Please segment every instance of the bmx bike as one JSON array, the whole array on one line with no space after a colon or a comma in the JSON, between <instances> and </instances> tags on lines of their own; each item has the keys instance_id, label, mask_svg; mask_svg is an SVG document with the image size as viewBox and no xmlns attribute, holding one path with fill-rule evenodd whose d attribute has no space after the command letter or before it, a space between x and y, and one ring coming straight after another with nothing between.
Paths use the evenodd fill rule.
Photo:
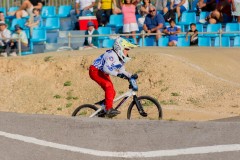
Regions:
<instances>
[{"instance_id":1,"label":"bmx bike","mask_svg":"<svg viewBox=\"0 0 240 160\"><path fill-rule=\"evenodd\" d=\"M162 109L160 104L157 99L154 98L149 96L139 96L139 98L136 94L136 91L138 91L138 87L136 81L136 79L130 78L129 81L129 91L121 95L113 100L113 104L114 104L119 101L118 105L116 105L115 109L119 109L126 101L132 97L133 97L132 101L129 106L127 112L127 119L149 119L153 120L154 119L158 120L162 119ZM96 117L105 117L106 114L105 109L104 103L105 99L100 101L93 104L84 104L76 108L72 114L72 116L85 117L91 117L89 118Z\"/></svg>"}]
</instances>

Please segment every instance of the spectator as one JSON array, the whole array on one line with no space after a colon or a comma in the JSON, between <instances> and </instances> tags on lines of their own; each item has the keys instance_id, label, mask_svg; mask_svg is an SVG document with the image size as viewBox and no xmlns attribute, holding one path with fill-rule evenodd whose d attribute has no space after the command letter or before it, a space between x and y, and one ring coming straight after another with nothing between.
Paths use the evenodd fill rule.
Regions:
<instances>
[{"instance_id":1,"label":"spectator","mask_svg":"<svg viewBox=\"0 0 240 160\"><path fill-rule=\"evenodd\" d=\"M232 0L232 12L233 10L232 14L233 16L237 16L237 22L240 23L240 0Z\"/></svg>"},{"instance_id":2,"label":"spectator","mask_svg":"<svg viewBox=\"0 0 240 160\"><path fill-rule=\"evenodd\" d=\"M176 12L177 12L178 18L179 21L180 19L181 13L188 10L189 9L189 5L188 0L171 0L170 6L170 10L172 10Z\"/></svg>"},{"instance_id":3,"label":"spectator","mask_svg":"<svg viewBox=\"0 0 240 160\"><path fill-rule=\"evenodd\" d=\"M136 20L136 16L135 14L136 10L136 6L138 2L139 1L133 0L124 0L123 4L122 5L122 11L124 24L123 27L123 33L130 33L134 34L132 36L136 44L137 44L136 34L136 30L137 31L139 30L138 25ZM125 36L128 37L130 36Z\"/></svg>"},{"instance_id":4,"label":"spectator","mask_svg":"<svg viewBox=\"0 0 240 160\"><path fill-rule=\"evenodd\" d=\"M160 11L160 13L165 14L166 14L168 10L167 5L167 1L169 0L156 0L155 3L155 4L157 11Z\"/></svg>"},{"instance_id":5,"label":"spectator","mask_svg":"<svg viewBox=\"0 0 240 160\"><path fill-rule=\"evenodd\" d=\"M186 41L188 41L188 35L190 34L191 35L190 38L190 45L192 46L193 45L197 45L198 43L198 30L196 28L196 24L195 23L191 23L190 25L190 29L186 34Z\"/></svg>"},{"instance_id":6,"label":"spectator","mask_svg":"<svg viewBox=\"0 0 240 160\"><path fill-rule=\"evenodd\" d=\"M97 8L99 10L96 13L96 15L99 26L103 26L107 24L109 21L111 15L112 15L114 9L114 14L120 13L121 12L119 8L118 8L116 4L116 0L99 0Z\"/></svg>"},{"instance_id":7,"label":"spectator","mask_svg":"<svg viewBox=\"0 0 240 160\"><path fill-rule=\"evenodd\" d=\"M99 44L98 41L98 37L85 37L84 46L85 47L79 49L89 49L98 48ZM89 21L87 25L88 29L85 33L85 35L97 35L99 34L97 30L94 28L94 23L91 21Z\"/></svg>"},{"instance_id":8,"label":"spectator","mask_svg":"<svg viewBox=\"0 0 240 160\"><path fill-rule=\"evenodd\" d=\"M0 41L0 52L2 57L7 57L7 56L9 53L9 45L10 39L8 38L11 38L11 32L7 29L7 25L4 21L0 21L0 39L3 39L1 40ZM3 40L4 39L6 40Z\"/></svg>"},{"instance_id":9,"label":"spectator","mask_svg":"<svg viewBox=\"0 0 240 160\"><path fill-rule=\"evenodd\" d=\"M162 32L165 25L165 21L162 15L161 14L157 14L156 12L156 8L154 6L150 6L149 10L149 14L146 17L144 22L143 29L146 33L159 33L156 36L156 40L158 43L158 40L161 36L161 32Z\"/></svg>"},{"instance_id":10,"label":"spectator","mask_svg":"<svg viewBox=\"0 0 240 160\"><path fill-rule=\"evenodd\" d=\"M5 17L4 13L0 11L0 21L1 21L5 22L8 27L8 29L11 25L10 21L7 19L5 19Z\"/></svg>"},{"instance_id":11,"label":"spectator","mask_svg":"<svg viewBox=\"0 0 240 160\"><path fill-rule=\"evenodd\" d=\"M32 22L28 20L26 24L24 24L30 28L30 33L32 36L32 32L33 28L43 27L41 26L43 26L43 22L42 18L40 14L40 10L36 8L33 9L34 18L33 16L33 21Z\"/></svg>"},{"instance_id":12,"label":"spectator","mask_svg":"<svg viewBox=\"0 0 240 160\"><path fill-rule=\"evenodd\" d=\"M219 0L219 3L217 3L217 6L215 10L211 12L207 18L205 19L211 24L215 24L219 22L221 23L225 23L232 22L232 17L233 19L231 12L231 4L227 1L229 0Z\"/></svg>"},{"instance_id":13,"label":"spectator","mask_svg":"<svg viewBox=\"0 0 240 160\"><path fill-rule=\"evenodd\" d=\"M42 2L42 0L24 0L24 1L20 7L18 11L16 11L16 18L20 18L30 16L30 19L33 18L33 12L32 12L34 8L40 9L41 10L43 5Z\"/></svg>"},{"instance_id":14,"label":"spectator","mask_svg":"<svg viewBox=\"0 0 240 160\"><path fill-rule=\"evenodd\" d=\"M139 27L143 27L144 21L145 21L145 17L149 14L149 7L152 6L151 1L152 0L142 0L142 4L143 3L140 8L140 14L141 16L142 17L138 18L138 23Z\"/></svg>"},{"instance_id":15,"label":"spectator","mask_svg":"<svg viewBox=\"0 0 240 160\"><path fill-rule=\"evenodd\" d=\"M214 10L215 10L216 6L216 0L207 0L205 3L204 0L199 0L197 4L197 10L198 8L199 12L201 11L205 11L210 12Z\"/></svg>"},{"instance_id":16,"label":"spectator","mask_svg":"<svg viewBox=\"0 0 240 160\"><path fill-rule=\"evenodd\" d=\"M181 32L180 29L180 28L178 25L177 27L174 20L170 20L170 26L167 27L164 31L165 34L168 35L169 35L169 41L168 46L176 46L177 44L178 39L178 35L177 34Z\"/></svg>"},{"instance_id":17,"label":"spectator","mask_svg":"<svg viewBox=\"0 0 240 160\"><path fill-rule=\"evenodd\" d=\"M11 47L11 51L10 55L13 56L17 56L17 54L15 54L19 51L18 49L19 47L18 40L20 37L21 47L21 51L28 51L29 49L28 43L28 39L26 34L24 30L23 32L23 30L19 25L15 25L14 28L15 28L15 32L12 36L12 38L17 39L15 40L11 40L10 47Z\"/></svg>"}]
</instances>

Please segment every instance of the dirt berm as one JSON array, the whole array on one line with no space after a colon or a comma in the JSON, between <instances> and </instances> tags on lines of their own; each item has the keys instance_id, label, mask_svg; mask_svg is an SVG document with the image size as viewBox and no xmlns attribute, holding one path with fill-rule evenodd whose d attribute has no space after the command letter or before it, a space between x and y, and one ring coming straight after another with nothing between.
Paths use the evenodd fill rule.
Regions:
<instances>
[{"instance_id":1,"label":"dirt berm","mask_svg":"<svg viewBox=\"0 0 240 160\"><path fill-rule=\"evenodd\" d=\"M189 121L209 120L235 116L239 116L240 112L240 49L234 48L229 49L217 48L162 48L155 47L151 48L138 48L131 51L129 56L133 59L126 65L128 71L134 73L138 73L139 77L138 81L139 89L138 95L150 95L158 99L162 105L165 120L185 120ZM105 49L96 49L98 50L78 51L70 51L51 53L47 53L35 55L0 59L0 111L4 111L37 114L53 114L70 116L74 109L79 105L85 103L91 103L103 99L104 95L102 89L93 81L88 77L88 68L95 58L105 51ZM118 95L128 90L128 83L121 79L112 77L117 95ZM119 118L126 118L126 114L122 114ZM123 112L128 107L122 107Z\"/></svg>"}]
</instances>

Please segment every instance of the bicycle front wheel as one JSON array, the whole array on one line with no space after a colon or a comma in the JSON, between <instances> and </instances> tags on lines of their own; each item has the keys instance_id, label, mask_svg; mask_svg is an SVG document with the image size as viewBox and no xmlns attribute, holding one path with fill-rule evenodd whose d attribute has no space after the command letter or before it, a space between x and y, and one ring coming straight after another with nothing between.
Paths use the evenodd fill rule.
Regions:
<instances>
[{"instance_id":1,"label":"bicycle front wheel","mask_svg":"<svg viewBox=\"0 0 240 160\"><path fill-rule=\"evenodd\" d=\"M72 116L83 117L88 117L94 113L98 108L96 106L89 104L85 104L83 105L82 105L76 108L72 114Z\"/></svg>"},{"instance_id":2,"label":"bicycle front wheel","mask_svg":"<svg viewBox=\"0 0 240 160\"><path fill-rule=\"evenodd\" d=\"M162 110L161 106L157 100L156 99L149 96L141 96L136 99L139 101L143 108L144 112L148 113L147 114L147 116L145 117L141 115L140 114L134 101L131 103L128 109L127 116L128 119L143 119L158 120L162 119Z\"/></svg>"}]
</instances>

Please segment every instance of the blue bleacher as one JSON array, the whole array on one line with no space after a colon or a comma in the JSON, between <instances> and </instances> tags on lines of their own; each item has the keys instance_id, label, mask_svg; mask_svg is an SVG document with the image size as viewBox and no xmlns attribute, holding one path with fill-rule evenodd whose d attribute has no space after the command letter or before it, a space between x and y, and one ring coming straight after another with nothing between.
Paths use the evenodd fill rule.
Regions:
<instances>
[{"instance_id":1,"label":"blue bleacher","mask_svg":"<svg viewBox=\"0 0 240 160\"><path fill-rule=\"evenodd\" d=\"M42 18L43 18L46 19L44 18L55 17L56 15L56 7L54 6L43 6L42 9L41 14Z\"/></svg>"},{"instance_id":2,"label":"blue bleacher","mask_svg":"<svg viewBox=\"0 0 240 160\"><path fill-rule=\"evenodd\" d=\"M228 37L221 37L221 47L230 47L230 38ZM216 47L220 47L220 37L216 37L214 41L214 46Z\"/></svg>"}]
</instances>

